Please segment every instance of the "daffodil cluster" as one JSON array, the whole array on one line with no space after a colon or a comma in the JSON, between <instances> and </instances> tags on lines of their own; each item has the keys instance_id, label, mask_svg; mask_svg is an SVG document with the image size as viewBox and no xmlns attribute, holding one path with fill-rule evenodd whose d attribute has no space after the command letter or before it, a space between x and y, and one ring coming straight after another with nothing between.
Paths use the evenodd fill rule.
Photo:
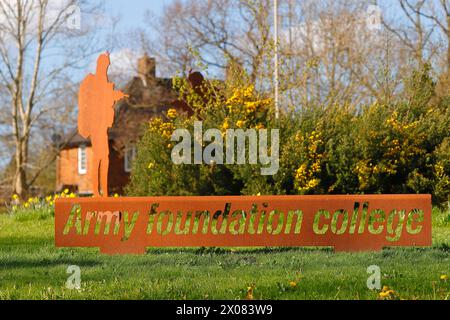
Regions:
<instances>
[{"instance_id":1,"label":"daffodil cluster","mask_svg":"<svg viewBox=\"0 0 450 320\"><path fill-rule=\"evenodd\" d=\"M43 198L39 197L30 197L25 201L21 201L18 195L14 194L11 198L11 202L9 208L11 213L14 213L20 211L32 210L43 209L53 209L56 199L61 198L74 198L77 196L67 188L60 193L58 193L51 195L49 195Z\"/></svg>"}]
</instances>

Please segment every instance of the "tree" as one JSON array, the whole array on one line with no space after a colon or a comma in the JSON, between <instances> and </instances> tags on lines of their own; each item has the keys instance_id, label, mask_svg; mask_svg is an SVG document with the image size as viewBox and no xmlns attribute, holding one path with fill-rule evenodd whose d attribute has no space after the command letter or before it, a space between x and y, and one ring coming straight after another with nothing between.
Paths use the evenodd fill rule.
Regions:
<instances>
[{"instance_id":1,"label":"tree","mask_svg":"<svg viewBox=\"0 0 450 320\"><path fill-rule=\"evenodd\" d=\"M11 180L12 191L21 197L25 196L30 187L56 156L56 152L42 164L34 162L31 151L44 150L50 146L50 136L64 128L64 123L72 113L74 104L70 101L67 105L62 103L68 101L73 93L73 76L67 73L82 63L86 57L99 50L98 45L93 45L93 34L87 24L79 29L80 8L85 2L72 0L61 1L43 0L30 1L24 0L8 0L0 2L0 81L2 118L0 123L3 144L14 153L12 164L14 173ZM97 7L90 12L95 12Z\"/></svg>"},{"instance_id":2,"label":"tree","mask_svg":"<svg viewBox=\"0 0 450 320\"><path fill-rule=\"evenodd\" d=\"M422 7L416 8L415 12L416 14L424 17L433 23L433 27L437 27L441 32L447 44L446 50L444 50L444 57L445 55L444 64L444 69L441 73L441 80L440 87L441 87L439 91L443 91L442 96L448 96L450 93L450 35L450 0L437 0L435 1L427 1L427 6L423 8Z\"/></svg>"},{"instance_id":3,"label":"tree","mask_svg":"<svg viewBox=\"0 0 450 320\"><path fill-rule=\"evenodd\" d=\"M393 23L390 23L383 19L383 24L387 30L393 34L411 53L419 68L429 61L433 53L432 51L426 58L425 51L432 40L433 28L429 28L424 21L423 16L419 13L424 10L426 0L415 1L407 0L398 0L398 4L405 19L406 23L402 26L392 26Z\"/></svg>"},{"instance_id":4,"label":"tree","mask_svg":"<svg viewBox=\"0 0 450 320\"><path fill-rule=\"evenodd\" d=\"M272 1L228 0L203 1L189 0L183 1L177 0L165 7L160 19L151 19L151 13L147 13L148 26L153 30L157 31L156 39L149 39L146 35L146 30L140 30L136 32L144 50L157 56L159 60L166 64L166 69L170 72L178 71L186 75L195 65L196 60L224 74L230 63L241 64L245 65L251 78L256 81L266 72L265 68L270 64L270 45L272 41L271 31L272 11Z\"/></svg>"},{"instance_id":5,"label":"tree","mask_svg":"<svg viewBox=\"0 0 450 320\"><path fill-rule=\"evenodd\" d=\"M427 6L424 10L421 6L415 9L416 14L420 15L430 20L439 28L446 39L447 43L446 58L446 66L449 73L450 73L450 0L439 0L437 1L427 1Z\"/></svg>"},{"instance_id":6,"label":"tree","mask_svg":"<svg viewBox=\"0 0 450 320\"><path fill-rule=\"evenodd\" d=\"M280 67L280 92L282 109L300 109L310 107L319 107L329 102L361 105L375 100L389 102L401 91L403 78L407 76L411 69L429 63L435 67L442 41L428 19L436 18L444 29L442 9L438 15L429 13L437 10L437 1L399 0L395 2L381 2L379 7L376 1L335 0L305 0L301 1L279 0L280 41L279 55ZM184 75L196 67L196 60L216 71L215 75L222 75L229 65L242 65L260 90L271 92L273 88L273 76L272 1L228 0L205 1L177 0L167 6L159 19L149 18L149 26L158 30L155 38L149 39L143 30L138 31L138 38L144 50L157 56L159 61L165 65L168 72L181 71ZM369 14L379 14L379 27L369 26ZM446 11L445 0L438 0ZM436 2L433 8L429 2Z\"/></svg>"}]
</instances>

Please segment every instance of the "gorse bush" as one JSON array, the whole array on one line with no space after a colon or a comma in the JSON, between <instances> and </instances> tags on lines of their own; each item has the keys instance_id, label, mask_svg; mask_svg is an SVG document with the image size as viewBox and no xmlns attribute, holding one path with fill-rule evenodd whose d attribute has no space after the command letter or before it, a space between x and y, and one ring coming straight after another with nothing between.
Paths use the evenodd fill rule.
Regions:
<instances>
[{"instance_id":1,"label":"gorse bush","mask_svg":"<svg viewBox=\"0 0 450 320\"><path fill-rule=\"evenodd\" d=\"M192 88L186 80L178 79L173 83L180 93L180 98L192 107L194 113L190 116L171 110L162 117L152 119L138 146L138 152L127 193L136 196L159 195L301 194L400 193L431 193L435 203L443 204L450 199L450 98L437 98L434 93L435 85L429 74L429 67L411 73L411 77L405 81L404 92L394 100L387 102L376 102L363 106L333 104L322 106L306 107L282 113L276 121L273 114L273 101L258 90L241 75L231 82L205 81L201 87ZM218 165L214 163L194 165L174 165L171 159L171 151L174 144L171 140L172 132L178 128L188 129L193 137L194 121L203 121L203 129L216 128L225 134L227 129L280 129L280 169L274 176L261 176L260 165Z\"/></svg>"}]
</instances>

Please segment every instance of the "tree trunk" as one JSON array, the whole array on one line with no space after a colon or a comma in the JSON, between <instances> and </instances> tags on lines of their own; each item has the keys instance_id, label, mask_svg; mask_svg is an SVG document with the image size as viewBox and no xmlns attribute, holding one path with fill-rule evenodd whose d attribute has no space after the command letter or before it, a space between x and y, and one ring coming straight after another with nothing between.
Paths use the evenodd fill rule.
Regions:
<instances>
[{"instance_id":1,"label":"tree trunk","mask_svg":"<svg viewBox=\"0 0 450 320\"><path fill-rule=\"evenodd\" d=\"M25 171L23 168L23 163L20 150L19 152L16 152L15 162L16 166L15 174L13 184L13 192L17 195L22 199L26 198L25 197L25 181L26 177L25 175Z\"/></svg>"},{"instance_id":2,"label":"tree trunk","mask_svg":"<svg viewBox=\"0 0 450 320\"><path fill-rule=\"evenodd\" d=\"M21 141L21 143L17 144L16 152L15 157L15 166L16 166L14 179L13 184L13 192L17 195L22 199L26 197L28 189L26 178L26 172L25 168L27 161L27 147L28 141ZM28 139L23 139L26 140Z\"/></svg>"},{"instance_id":3,"label":"tree trunk","mask_svg":"<svg viewBox=\"0 0 450 320\"><path fill-rule=\"evenodd\" d=\"M447 14L447 51L447 81L450 81L450 14Z\"/></svg>"}]
</instances>

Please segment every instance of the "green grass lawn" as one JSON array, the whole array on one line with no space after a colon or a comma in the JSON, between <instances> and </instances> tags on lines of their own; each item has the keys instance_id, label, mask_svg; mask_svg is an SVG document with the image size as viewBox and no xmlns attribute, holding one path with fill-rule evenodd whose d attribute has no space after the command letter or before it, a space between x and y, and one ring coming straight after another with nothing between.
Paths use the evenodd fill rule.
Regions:
<instances>
[{"instance_id":1,"label":"green grass lawn","mask_svg":"<svg viewBox=\"0 0 450 320\"><path fill-rule=\"evenodd\" d=\"M0 215L0 299L246 299L248 287L254 285L253 295L255 299L378 299L378 292L369 290L366 286L368 265L378 265L381 269L383 286L389 286L403 299L450 299L450 280L444 281L440 279L441 275L450 275L450 213L434 210L433 223L433 248L425 249L406 248L387 249L377 253L335 253L328 249L170 249L150 249L145 256L106 256L99 254L97 249L59 249L54 246L54 221L52 217L38 212L21 214L14 216ZM78 265L81 269L81 290L68 290L65 284L69 275L65 272L69 265Z\"/></svg>"}]
</instances>

